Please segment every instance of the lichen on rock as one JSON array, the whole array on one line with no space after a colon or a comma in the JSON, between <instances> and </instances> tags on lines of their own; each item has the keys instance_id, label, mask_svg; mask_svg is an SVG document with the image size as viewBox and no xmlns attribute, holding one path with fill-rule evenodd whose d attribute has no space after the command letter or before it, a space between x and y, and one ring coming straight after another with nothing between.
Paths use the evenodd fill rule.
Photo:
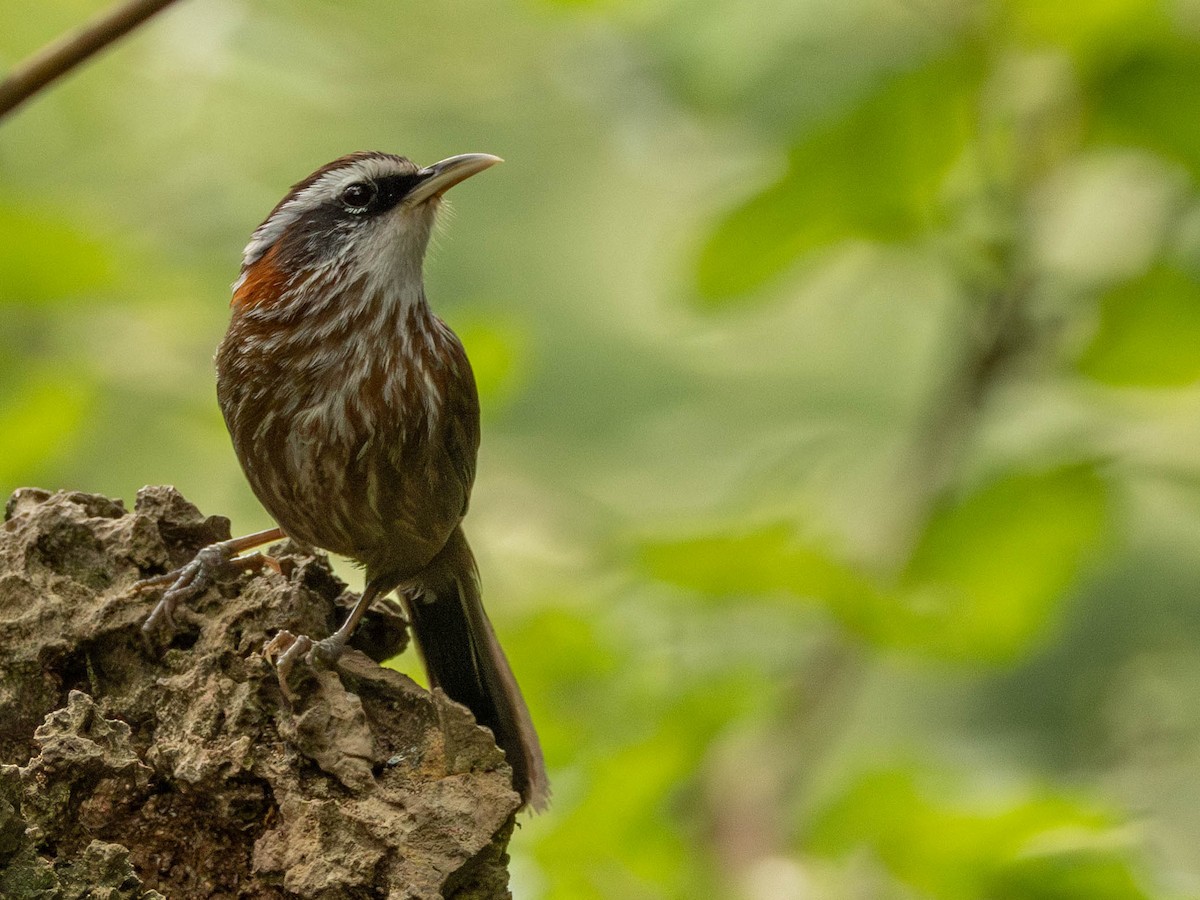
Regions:
<instances>
[{"instance_id":1,"label":"lichen on rock","mask_svg":"<svg viewBox=\"0 0 1200 900\"><path fill-rule=\"evenodd\" d=\"M518 803L502 753L463 707L376 663L404 646L403 622L389 608L374 609L335 671L313 671L289 702L260 648L279 629L323 635L333 631L351 597L323 559L287 543L271 549L284 574L267 569L225 581L176 613L176 629L155 653L147 649L140 630L156 599L130 591L134 581L184 564L203 545L229 537L229 520L205 516L171 487L143 488L131 513L118 501L90 494L21 489L10 497L0 535L0 898L207 898L507 898L506 849Z\"/></svg>"}]
</instances>

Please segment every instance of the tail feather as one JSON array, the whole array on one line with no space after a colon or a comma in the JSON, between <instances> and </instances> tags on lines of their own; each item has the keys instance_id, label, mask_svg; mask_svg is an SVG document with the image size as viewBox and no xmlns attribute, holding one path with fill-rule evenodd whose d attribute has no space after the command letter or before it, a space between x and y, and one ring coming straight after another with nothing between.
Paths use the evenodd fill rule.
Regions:
<instances>
[{"instance_id":1,"label":"tail feather","mask_svg":"<svg viewBox=\"0 0 1200 900\"><path fill-rule=\"evenodd\" d=\"M419 579L419 591L407 599L413 629L432 686L440 687L448 696L471 709L479 723L490 729L512 768L514 784L524 803L537 810L545 809L549 798L549 788L540 744L524 699L482 604L479 579L474 559L461 528L457 528L448 542Z\"/></svg>"}]
</instances>

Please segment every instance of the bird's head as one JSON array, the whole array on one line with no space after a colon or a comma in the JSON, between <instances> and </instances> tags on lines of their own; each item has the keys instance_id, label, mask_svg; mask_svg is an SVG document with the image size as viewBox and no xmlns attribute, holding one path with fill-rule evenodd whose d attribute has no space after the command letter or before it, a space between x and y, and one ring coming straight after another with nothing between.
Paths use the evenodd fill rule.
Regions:
<instances>
[{"instance_id":1,"label":"bird's head","mask_svg":"<svg viewBox=\"0 0 1200 900\"><path fill-rule=\"evenodd\" d=\"M358 152L328 163L295 185L254 232L244 251L241 273L233 287L235 309L250 310L311 294L310 287L326 292L352 286L366 297L399 295L421 289L421 267L437 210L445 190L501 161L498 157L480 153L457 155L421 169L405 157L379 152Z\"/></svg>"}]
</instances>

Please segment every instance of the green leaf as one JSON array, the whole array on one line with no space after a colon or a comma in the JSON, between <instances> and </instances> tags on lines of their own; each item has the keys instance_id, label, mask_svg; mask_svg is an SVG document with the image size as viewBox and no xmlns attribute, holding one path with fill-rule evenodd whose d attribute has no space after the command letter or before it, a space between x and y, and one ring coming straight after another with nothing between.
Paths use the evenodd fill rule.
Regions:
<instances>
[{"instance_id":1,"label":"green leaf","mask_svg":"<svg viewBox=\"0 0 1200 900\"><path fill-rule=\"evenodd\" d=\"M1042 0L1009 0L1004 6L1009 29L1021 42L1039 47L1049 44L1066 49L1078 65L1085 69L1111 63L1112 59L1134 48L1152 41L1170 27L1159 0L1088 0L1082 3L1055 3Z\"/></svg>"},{"instance_id":2,"label":"green leaf","mask_svg":"<svg viewBox=\"0 0 1200 900\"><path fill-rule=\"evenodd\" d=\"M1107 529L1108 510L1106 485L1091 465L1075 465L1044 472L1007 474L959 501L941 506L931 517L900 581L901 613L893 619L897 639L950 658L1004 660L1019 652L1040 634Z\"/></svg>"},{"instance_id":3,"label":"green leaf","mask_svg":"<svg viewBox=\"0 0 1200 900\"><path fill-rule=\"evenodd\" d=\"M960 157L975 129L982 66L975 53L962 51L936 59L917 70L894 76L848 114L812 132L792 148L784 177L729 213L717 225L699 254L697 288L708 301L721 302L753 291L780 274L804 254L820 246L855 237L894 242L908 238L936 220L938 194L951 165Z\"/></svg>"},{"instance_id":4,"label":"green leaf","mask_svg":"<svg viewBox=\"0 0 1200 900\"><path fill-rule=\"evenodd\" d=\"M1089 93L1096 100L1092 119L1091 138L1098 143L1143 147L1186 166L1195 178L1200 179L1200 94L1194 88L1200 81L1200 45L1185 45L1159 49L1134 56L1115 67L1090 86Z\"/></svg>"},{"instance_id":5,"label":"green leaf","mask_svg":"<svg viewBox=\"0 0 1200 900\"><path fill-rule=\"evenodd\" d=\"M716 598L778 594L821 599L872 591L872 587L863 578L822 549L806 544L796 536L791 526L777 523L735 533L644 541L639 548L639 560L642 570L656 579Z\"/></svg>"},{"instance_id":6,"label":"green leaf","mask_svg":"<svg viewBox=\"0 0 1200 900\"><path fill-rule=\"evenodd\" d=\"M1141 278L1117 287L1101 298L1099 326L1093 339L1080 358L1079 367L1082 373L1101 382L1117 386L1152 387L1172 387L1190 385L1200 379L1200 283L1187 273L1165 266L1154 269Z\"/></svg>"},{"instance_id":7,"label":"green leaf","mask_svg":"<svg viewBox=\"0 0 1200 900\"><path fill-rule=\"evenodd\" d=\"M1047 472L1008 474L968 496L935 509L906 566L894 585L886 586L861 573L826 550L800 540L788 525L774 525L740 533L644 542L639 549L639 566L651 577L715 598L776 596L808 599L824 605L844 626L873 644L949 659L984 661L1010 660L1041 634L1107 526L1107 493L1103 481L1090 466L1070 466Z\"/></svg>"},{"instance_id":8,"label":"green leaf","mask_svg":"<svg viewBox=\"0 0 1200 900\"><path fill-rule=\"evenodd\" d=\"M896 877L936 900L981 900L995 898L1062 900L1142 900L1147 896L1137 885L1126 848L1114 840L1117 822L1105 811L1059 795L1039 795L1000 804L975 805L945 802L945 784L926 786L909 771L891 770L866 775L815 818L806 849L825 856L844 856L866 847Z\"/></svg>"},{"instance_id":9,"label":"green leaf","mask_svg":"<svg viewBox=\"0 0 1200 900\"><path fill-rule=\"evenodd\" d=\"M1138 883L1131 865L1111 849L1103 847L1081 847L1019 858L1000 868L994 875L986 896L1020 898L1024 900L1140 900L1149 896Z\"/></svg>"}]
</instances>

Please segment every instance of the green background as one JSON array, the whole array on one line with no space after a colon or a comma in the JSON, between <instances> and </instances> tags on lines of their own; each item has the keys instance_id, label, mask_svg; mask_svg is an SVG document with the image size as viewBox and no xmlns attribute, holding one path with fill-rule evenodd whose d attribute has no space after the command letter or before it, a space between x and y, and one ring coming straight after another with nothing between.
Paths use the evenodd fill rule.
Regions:
<instances>
[{"instance_id":1,"label":"green background","mask_svg":"<svg viewBox=\"0 0 1200 900\"><path fill-rule=\"evenodd\" d=\"M360 148L401 152L424 164L459 152L491 151L508 161L457 189L426 271L431 301L467 343L482 387L485 437L468 531L479 555L488 604L542 733L555 794L550 814L524 822L511 845L518 898L1087 898L1200 897L1200 18L1200 0L638 0L414 3L391 0L188 0L0 125L0 493L28 483L132 497L143 483L171 483L242 533L269 525L238 469L214 399L212 364L243 242L288 186L325 161ZM103 7L93 0L7 0L0 12L0 65L7 66Z\"/></svg>"}]
</instances>

